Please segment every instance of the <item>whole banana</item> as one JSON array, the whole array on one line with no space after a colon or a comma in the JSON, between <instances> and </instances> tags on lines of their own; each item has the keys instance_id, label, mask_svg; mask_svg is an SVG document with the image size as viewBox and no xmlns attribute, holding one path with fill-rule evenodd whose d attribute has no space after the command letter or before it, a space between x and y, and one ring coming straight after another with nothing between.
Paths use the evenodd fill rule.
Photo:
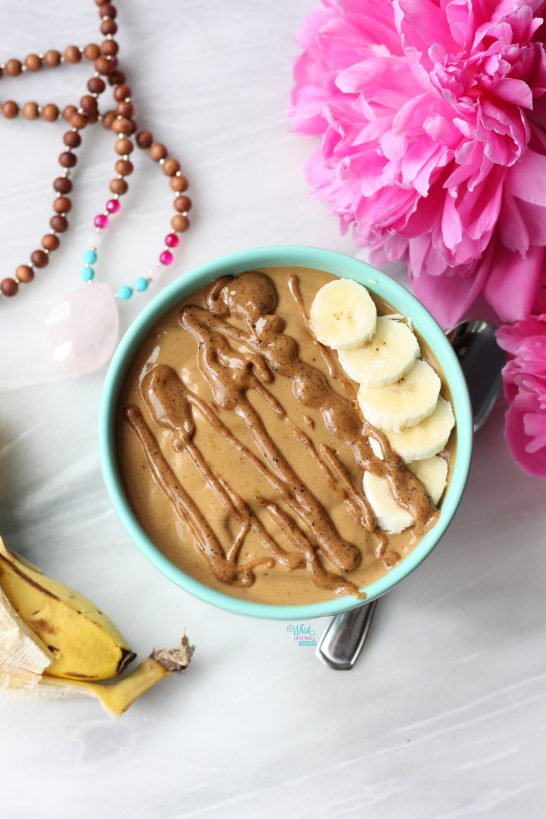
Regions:
<instances>
[{"instance_id":1,"label":"whole banana","mask_svg":"<svg viewBox=\"0 0 546 819\"><path fill-rule=\"evenodd\" d=\"M0 586L24 622L47 647L53 658L47 670L48 675L67 679L90 680L102 680L109 679L122 672L136 656L116 627L94 604L75 591L48 577L28 563L24 563L6 548L4 542L0 539Z\"/></svg>"},{"instance_id":2,"label":"whole banana","mask_svg":"<svg viewBox=\"0 0 546 819\"><path fill-rule=\"evenodd\" d=\"M98 682L119 677L136 656L114 624L90 601L75 591L48 577L32 564L8 550L0 537L0 687L33 696L61 697L73 694L84 694L96 697L110 714L117 715L123 713L135 699L171 672L181 673L188 666L194 650L185 635L178 649L156 651L126 676L109 685Z\"/></svg>"}]
</instances>

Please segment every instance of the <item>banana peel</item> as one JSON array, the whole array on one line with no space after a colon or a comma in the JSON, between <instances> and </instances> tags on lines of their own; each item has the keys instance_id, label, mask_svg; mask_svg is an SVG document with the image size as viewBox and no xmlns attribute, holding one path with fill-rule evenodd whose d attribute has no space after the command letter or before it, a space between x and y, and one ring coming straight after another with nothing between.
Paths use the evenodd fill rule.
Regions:
<instances>
[{"instance_id":1,"label":"banana peel","mask_svg":"<svg viewBox=\"0 0 546 819\"><path fill-rule=\"evenodd\" d=\"M57 698L79 695L94 696L109 714L115 716L122 714L136 699L169 674L183 672L190 663L194 649L185 635L176 649L154 651L150 657L124 676L120 676L136 656L116 627L93 603L68 587L48 577L32 564L11 552L0 537L0 688L23 696Z\"/></svg>"},{"instance_id":2,"label":"banana peel","mask_svg":"<svg viewBox=\"0 0 546 819\"><path fill-rule=\"evenodd\" d=\"M47 670L52 676L73 679L102 680L111 678L122 672L135 657L126 641L113 623L91 602L78 593L23 563L0 540L0 585L24 622L40 639L52 654L52 660Z\"/></svg>"}]
</instances>

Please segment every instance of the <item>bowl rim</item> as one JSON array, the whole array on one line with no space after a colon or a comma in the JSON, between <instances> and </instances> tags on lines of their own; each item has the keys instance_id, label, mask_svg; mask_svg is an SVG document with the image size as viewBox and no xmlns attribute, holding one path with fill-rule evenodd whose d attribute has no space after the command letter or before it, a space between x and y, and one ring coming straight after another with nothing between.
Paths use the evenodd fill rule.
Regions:
<instances>
[{"instance_id":1,"label":"bowl rim","mask_svg":"<svg viewBox=\"0 0 546 819\"><path fill-rule=\"evenodd\" d=\"M116 419L119 393L128 368L138 347L163 314L192 292L218 277L257 268L280 267L298 267L316 269L359 281L411 320L414 326L432 348L450 387L457 427L457 453L452 477L441 507L439 520L410 553L382 577L363 588L366 603L388 592L414 571L433 550L451 522L462 497L470 466L473 434L471 405L465 380L459 362L444 333L427 309L404 287L385 274L363 261L341 253L314 247L283 245L250 248L218 257L184 274L152 299L132 323L121 340L107 370L100 401L98 421L99 459L105 485L116 514L133 542L155 567L174 583L201 600L235 614L270 619L299 621L334 615L359 607L364 602L348 595L321 602L296 605L259 603L241 599L211 588L197 580L169 560L152 541L139 522L126 497L117 465L115 438Z\"/></svg>"}]
</instances>

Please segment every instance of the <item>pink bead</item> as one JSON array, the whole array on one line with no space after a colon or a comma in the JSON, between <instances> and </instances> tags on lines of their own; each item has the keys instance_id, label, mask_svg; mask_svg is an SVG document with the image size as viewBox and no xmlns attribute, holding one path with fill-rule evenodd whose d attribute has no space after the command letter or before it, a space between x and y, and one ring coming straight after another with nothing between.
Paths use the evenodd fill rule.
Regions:
<instances>
[{"instance_id":1,"label":"pink bead","mask_svg":"<svg viewBox=\"0 0 546 819\"><path fill-rule=\"evenodd\" d=\"M169 250L165 250L159 255L159 260L161 264L167 266L171 264L173 260L173 255Z\"/></svg>"},{"instance_id":2,"label":"pink bead","mask_svg":"<svg viewBox=\"0 0 546 819\"><path fill-rule=\"evenodd\" d=\"M106 205L106 209L108 213L113 214L117 213L120 209L120 204L118 200L114 199L111 199L107 201Z\"/></svg>"},{"instance_id":3,"label":"pink bead","mask_svg":"<svg viewBox=\"0 0 546 819\"><path fill-rule=\"evenodd\" d=\"M98 214L94 219L94 223L96 228L103 229L107 227L108 225L108 218L106 215L102 214Z\"/></svg>"},{"instance_id":4,"label":"pink bead","mask_svg":"<svg viewBox=\"0 0 546 819\"><path fill-rule=\"evenodd\" d=\"M173 233L169 233L165 238L165 244L166 246L171 248L175 248L178 246L179 242L179 238Z\"/></svg>"}]
</instances>

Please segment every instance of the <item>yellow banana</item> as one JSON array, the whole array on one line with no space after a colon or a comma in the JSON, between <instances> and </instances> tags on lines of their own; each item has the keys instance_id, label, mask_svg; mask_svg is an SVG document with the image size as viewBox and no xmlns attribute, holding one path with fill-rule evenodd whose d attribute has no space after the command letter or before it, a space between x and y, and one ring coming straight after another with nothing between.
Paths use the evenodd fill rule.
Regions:
<instances>
[{"instance_id":1,"label":"yellow banana","mask_svg":"<svg viewBox=\"0 0 546 819\"><path fill-rule=\"evenodd\" d=\"M24 622L42 641L54 658L46 673L52 676L68 679L102 680L111 678L122 672L136 656L113 623L88 600L78 593L58 582L47 577L28 563L18 559L0 539L0 584L5 594Z\"/></svg>"},{"instance_id":2,"label":"yellow banana","mask_svg":"<svg viewBox=\"0 0 546 819\"><path fill-rule=\"evenodd\" d=\"M143 693L172 672L181 673L189 665L194 650L185 634L177 649L155 651L129 674L108 684L93 681L117 677L135 656L113 623L89 601L76 592L46 576L34 565L10 552L0 537L0 688L33 697L60 698L80 694L95 697L110 715L119 716Z\"/></svg>"},{"instance_id":3,"label":"yellow banana","mask_svg":"<svg viewBox=\"0 0 546 819\"><path fill-rule=\"evenodd\" d=\"M189 643L188 638L184 635L178 648L174 649L155 651L129 674L118 681L108 684L83 681L72 681L68 682L72 691L97 698L104 709L112 716L118 716L124 713L134 701L157 683L172 673L182 673L190 663L194 649ZM44 684L49 685L66 687L67 681L52 678L44 679Z\"/></svg>"}]
</instances>

